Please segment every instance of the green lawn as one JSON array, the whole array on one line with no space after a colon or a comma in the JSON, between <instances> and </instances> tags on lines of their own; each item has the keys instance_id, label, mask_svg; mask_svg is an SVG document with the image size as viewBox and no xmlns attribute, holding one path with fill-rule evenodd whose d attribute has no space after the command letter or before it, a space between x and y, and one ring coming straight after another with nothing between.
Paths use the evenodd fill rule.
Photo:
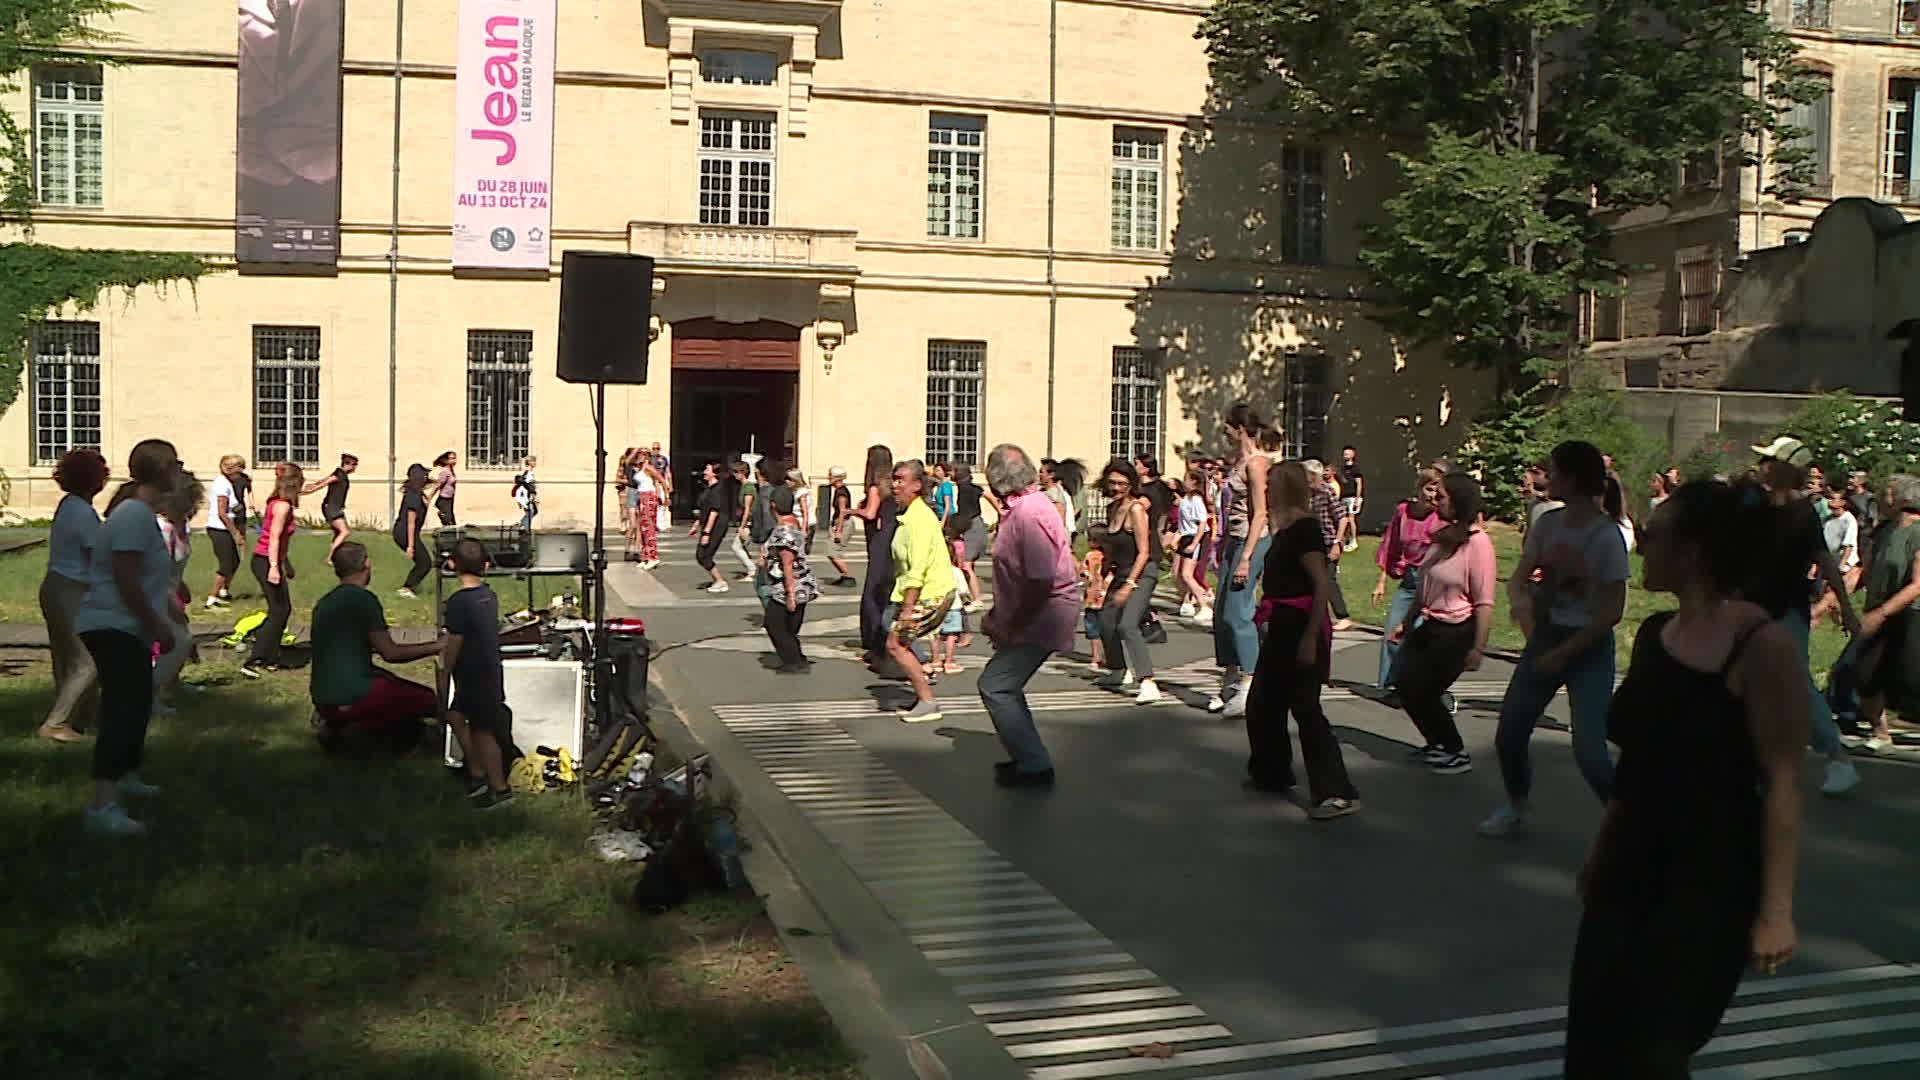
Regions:
<instances>
[{"instance_id":1,"label":"green lawn","mask_svg":"<svg viewBox=\"0 0 1920 1080\"><path fill-rule=\"evenodd\" d=\"M1359 549L1343 556L1341 582L1354 619L1379 626L1386 620L1386 603L1374 605L1370 594L1379 572L1374 560L1379 538L1362 536ZM1632 554L1633 579L1629 587L1626 613L1615 639L1620 669L1624 671L1639 624L1650 615L1676 606L1672 596L1651 593L1640 586L1640 557ZM1815 629L1810 649L1812 669L1821 681L1846 644L1845 634L1836 626L1829 624ZM1496 594L1497 607L1491 640L1493 647L1518 652L1524 645L1524 639L1509 613L1504 585ZM1508 578L1519 560L1521 541L1519 531L1497 523L1488 529L1495 542L1502 583Z\"/></svg>"},{"instance_id":2,"label":"green lawn","mask_svg":"<svg viewBox=\"0 0 1920 1080\"><path fill-rule=\"evenodd\" d=\"M353 538L366 545L374 561L374 589L380 594L390 623L397 626L434 626L431 577L420 587L418 600L407 600L394 594L411 568L411 562L384 532L356 532ZM0 555L0 623L40 623L37 590L46 565L46 549L42 546ZM230 588L235 604L225 612L206 612L198 605L209 591L216 560L202 532L196 532L186 577L195 597L193 620L229 622L248 611L264 609L259 586L245 561ZM292 560L296 571L293 583L294 626L303 626L315 602L336 583L326 559L331 533L302 532L293 537ZM528 603L527 582L503 579L492 582L504 612L516 611ZM533 601L542 606L557 592L578 592L577 580L568 578L535 578Z\"/></svg>"},{"instance_id":3,"label":"green lawn","mask_svg":"<svg viewBox=\"0 0 1920 1080\"><path fill-rule=\"evenodd\" d=\"M430 754L360 763L323 756L309 735L303 671L248 683L222 662L187 669L208 690L153 727L145 775L166 790L134 811L153 828L143 840L106 840L81 833L76 811L86 795L89 749L31 738L51 691L45 660L0 659L0 864L5 866L7 916L0 928L0 1058L47 1077L506 1078L653 1077L854 1079L859 1071L751 896L710 897L662 918L643 917L623 901L637 873L597 863L583 848L591 822L583 803L562 793L529 798L493 815L476 815Z\"/></svg>"}]
</instances>

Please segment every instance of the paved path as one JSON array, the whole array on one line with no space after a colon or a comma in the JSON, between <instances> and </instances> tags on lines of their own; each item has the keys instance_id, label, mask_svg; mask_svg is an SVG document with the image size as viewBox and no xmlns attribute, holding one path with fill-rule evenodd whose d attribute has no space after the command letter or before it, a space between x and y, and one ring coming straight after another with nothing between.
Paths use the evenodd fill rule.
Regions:
<instances>
[{"instance_id":1,"label":"paved path","mask_svg":"<svg viewBox=\"0 0 1920 1080\"><path fill-rule=\"evenodd\" d=\"M1091 687L1084 666L1056 660L1033 684L1035 704L1062 778L1052 793L1005 792L990 785L991 764L1002 755L973 688L983 642L939 688L947 718L932 727L903 726L890 715L904 689L871 679L846 647L858 619L844 605L810 611L811 676L784 679L762 669L766 647L749 606L697 594L690 550L670 542L660 571L617 570L613 590L647 615L666 689L842 940L871 962L871 976L908 1034L928 1032L955 1076L1075 1078L1541 1077L1557 1075L1567 961L1578 913L1572 882L1599 812L1578 777L1565 733L1543 728L1535 742L1539 811L1531 834L1513 842L1484 841L1471 828L1500 797L1491 748L1494 713L1510 668L1496 661L1462 681L1462 723L1479 768L1466 776L1440 778L1408 765L1405 717L1341 689L1325 695L1366 808L1356 818L1310 825L1301 806L1243 795L1244 736L1239 726L1183 705L1143 707ZM1920 861L1909 839L1920 816L1920 770L1869 760L1860 797L1839 803L1811 796L1799 916L1804 950L1786 976L1750 983L1698 1065L1700 1076L1913 1076L1920 1063L1920 901L1910 888ZM1179 628L1156 654L1163 685L1196 705L1214 684L1206 635ZM1378 647L1370 634L1341 636L1335 676L1369 681ZM1175 1048L1170 1058L1133 1056L1151 1042Z\"/></svg>"}]
</instances>

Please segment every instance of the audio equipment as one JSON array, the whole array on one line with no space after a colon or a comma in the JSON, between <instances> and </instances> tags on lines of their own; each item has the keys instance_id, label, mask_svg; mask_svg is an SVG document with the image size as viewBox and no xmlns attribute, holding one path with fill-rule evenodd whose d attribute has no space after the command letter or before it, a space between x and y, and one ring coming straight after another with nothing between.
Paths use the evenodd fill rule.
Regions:
<instances>
[{"instance_id":1,"label":"audio equipment","mask_svg":"<svg viewBox=\"0 0 1920 1080\"><path fill-rule=\"evenodd\" d=\"M654 261L649 257L609 252L571 251L563 252L556 373L561 381L579 383L646 384Z\"/></svg>"}]
</instances>

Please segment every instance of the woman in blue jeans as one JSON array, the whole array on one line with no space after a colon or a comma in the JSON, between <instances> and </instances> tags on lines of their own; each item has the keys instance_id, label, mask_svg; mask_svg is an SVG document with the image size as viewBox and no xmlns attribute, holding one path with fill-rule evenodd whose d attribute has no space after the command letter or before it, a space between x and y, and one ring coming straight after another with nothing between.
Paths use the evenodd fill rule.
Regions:
<instances>
[{"instance_id":1,"label":"woman in blue jeans","mask_svg":"<svg viewBox=\"0 0 1920 1080\"><path fill-rule=\"evenodd\" d=\"M1502 703L1495 744L1508 800L1478 826L1482 836L1507 836L1523 826L1530 810L1531 772L1529 747L1534 728L1559 688L1567 687L1571 704L1575 760L1588 784L1604 803L1612 794L1613 766L1606 740L1606 713L1612 696L1615 666L1614 629L1623 615L1630 567L1621 529L1600 509L1608 472L1601 452L1589 443L1572 441L1558 445L1549 456L1549 493L1565 506L1541 514L1528 531L1521 559L1508 583L1511 609L1528 641Z\"/></svg>"},{"instance_id":2,"label":"woman in blue jeans","mask_svg":"<svg viewBox=\"0 0 1920 1080\"><path fill-rule=\"evenodd\" d=\"M1376 553L1380 575L1372 593L1373 602L1377 605L1385 599L1389 579L1397 582L1389 607L1385 626L1390 630L1403 624L1417 600L1419 589L1419 569L1432 542L1432 536L1447 524L1435 510L1440 493L1441 475L1435 470L1427 468L1419 471L1416 496L1398 505ZM1385 690L1391 685L1399 644L1388 637L1382 637L1377 688Z\"/></svg>"},{"instance_id":3,"label":"woman in blue jeans","mask_svg":"<svg viewBox=\"0 0 1920 1080\"><path fill-rule=\"evenodd\" d=\"M1217 662L1223 669L1222 690L1208 701L1207 710L1231 717L1245 716L1251 673L1259 657L1260 637L1254 622L1257 597L1251 568L1265 565L1269 546L1267 499L1268 459L1260 452L1258 441L1267 426L1250 404L1241 401L1228 410L1224 429L1236 448L1226 482L1226 510L1223 522L1224 545L1215 602L1213 627Z\"/></svg>"}]
</instances>

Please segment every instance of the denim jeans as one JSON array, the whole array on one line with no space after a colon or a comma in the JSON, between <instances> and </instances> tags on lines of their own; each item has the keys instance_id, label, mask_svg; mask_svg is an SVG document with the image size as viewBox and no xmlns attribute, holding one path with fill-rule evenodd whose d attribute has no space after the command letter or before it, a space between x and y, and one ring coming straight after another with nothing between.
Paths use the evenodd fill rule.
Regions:
<instances>
[{"instance_id":1,"label":"denim jeans","mask_svg":"<svg viewBox=\"0 0 1920 1080\"><path fill-rule=\"evenodd\" d=\"M1151 603L1158 581L1158 566L1150 565L1139 577L1137 585L1123 605L1109 601L1100 614L1100 629L1108 666L1111 670L1131 670L1139 680L1154 678L1150 648L1141 629L1141 622L1151 610Z\"/></svg>"},{"instance_id":2,"label":"denim jeans","mask_svg":"<svg viewBox=\"0 0 1920 1080\"><path fill-rule=\"evenodd\" d=\"M1044 772L1052 768L1050 757L1037 729L1025 695L1027 684L1052 651L1040 645L1016 644L998 649L989 660L978 679L978 691L1001 742L1019 772L1030 773Z\"/></svg>"},{"instance_id":3,"label":"denim jeans","mask_svg":"<svg viewBox=\"0 0 1920 1080\"><path fill-rule=\"evenodd\" d=\"M1825 695L1814 684L1810 669L1807 675L1807 687L1810 698L1811 718L1810 744L1816 752L1830 758L1841 750L1840 734L1830 705ZM1810 620L1807 611L1796 608L1778 620L1793 638L1803 658L1807 655L1810 637Z\"/></svg>"},{"instance_id":4,"label":"denim jeans","mask_svg":"<svg viewBox=\"0 0 1920 1080\"><path fill-rule=\"evenodd\" d=\"M1263 536L1253 548L1248 581L1243 588L1233 589L1233 577L1241 552L1248 542L1242 538L1228 538L1225 543L1215 601L1213 628L1217 663L1223 667L1236 668L1249 673L1256 667L1260 646L1260 636L1253 621L1258 595L1258 583L1272 538Z\"/></svg>"},{"instance_id":5,"label":"denim jeans","mask_svg":"<svg viewBox=\"0 0 1920 1080\"><path fill-rule=\"evenodd\" d=\"M1389 634L1403 622L1417 600L1418 590L1418 569L1409 569L1390 597L1385 629ZM1383 636L1380 651L1378 680L1376 686L1383 690L1389 688L1400 646Z\"/></svg>"},{"instance_id":6,"label":"denim jeans","mask_svg":"<svg viewBox=\"0 0 1920 1080\"><path fill-rule=\"evenodd\" d=\"M1538 656L1572 637L1578 631L1545 623L1537 626L1509 683L1500 712L1496 742L1502 776L1510 799L1518 803L1527 800L1532 785L1529 746L1536 724L1557 691L1566 686L1571 704L1574 754L1578 767L1592 790L1604 802L1610 797L1613 784L1613 766L1606 740L1606 718L1613 691L1615 667L1614 636L1612 632L1571 660L1556 674L1541 673L1536 666Z\"/></svg>"}]
</instances>

